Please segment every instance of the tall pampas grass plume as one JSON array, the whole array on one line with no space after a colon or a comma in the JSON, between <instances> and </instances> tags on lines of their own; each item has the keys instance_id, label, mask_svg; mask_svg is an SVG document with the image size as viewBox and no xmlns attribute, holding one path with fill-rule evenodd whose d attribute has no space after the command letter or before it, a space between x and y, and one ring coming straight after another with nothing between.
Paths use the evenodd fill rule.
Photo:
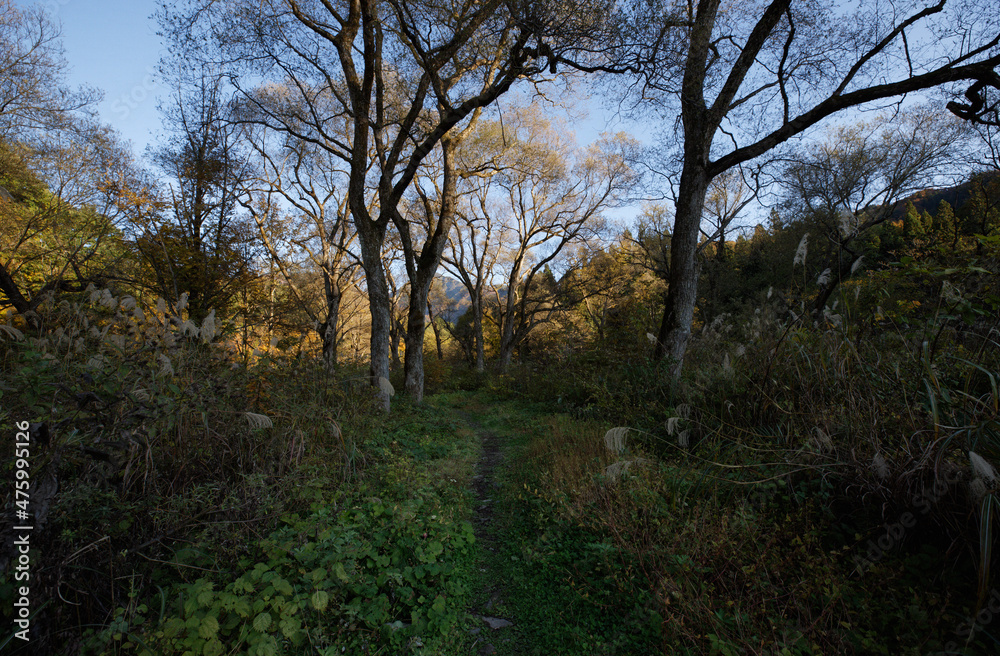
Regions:
<instances>
[{"instance_id":1,"label":"tall pampas grass plume","mask_svg":"<svg viewBox=\"0 0 1000 656\"><path fill-rule=\"evenodd\" d=\"M814 429L816 434L816 442L820 450L833 451L833 443L829 434L817 425Z\"/></svg>"},{"instance_id":2,"label":"tall pampas grass plume","mask_svg":"<svg viewBox=\"0 0 1000 656\"><path fill-rule=\"evenodd\" d=\"M970 462L973 472L975 478L981 479L986 483L993 483L997 481L998 476L996 471L992 464L991 464L975 452L970 450L969 455Z\"/></svg>"},{"instance_id":3,"label":"tall pampas grass plume","mask_svg":"<svg viewBox=\"0 0 1000 656\"><path fill-rule=\"evenodd\" d=\"M0 336L6 335L8 339L15 341L21 341L25 338L23 332L7 324L0 324Z\"/></svg>"},{"instance_id":4,"label":"tall pampas grass plume","mask_svg":"<svg viewBox=\"0 0 1000 656\"><path fill-rule=\"evenodd\" d=\"M199 329L189 318L182 323L180 327L180 331L186 336L197 337L199 333Z\"/></svg>"},{"instance_id":5,"label":"tall pampas grass plume","mask_svg":"<svg viewBox=\"0 0 1000 656\"><path fill-rule=\"evenodd\" d=\"M817 285L821 287L825 287L829 284L832 274L832 270L826 267L817 279Z\"/></svg>"},{"instance_id":6,"label":"tall pampas grass plume","mask_svg":"<svg viewBox=\"0 0 1000 656\"><path fill-rule=\"evenodd\" d=\"M806 232L801 239L796 250L793 261L793 267L797 265L805 265L808 249L808 241L810 233Z\"/></svg>"},{"instance_id":7,"label":"tall pampas grass plume","mask_svg":"<svg viewBox=\"0 0 1000 656\"><path fill-rule=\"evenodd\" d=\"M207 344L213 340L216 334L215 310L213 308L205 318L200 329L200 334L202 342Z\"/></svg>"},{"instance_id":8,"label":"tall pampas grass plume","mask_svg":"<svg viewBox=\"0 0 1000 656\"><path fill-rule=\"evenodd\" d=\"M173 376L175 372L169 357L161 352L158 357L160 364L158 375L163 376Z\"/></svg>"},{"instance_id":9,"label":"tall pampas grass plume","mask_svg":"<svg viewBox=\"0 0 1000 656\"><path fill-rule=\"evenodd\" d=\"M617 482L621 476L621 474L627 470L632 463L629 461L617 461L607 466L604 471L609 480L613 482Z\"/></svg>"},{"instance_id":10,"label":"tall pampas grass plume","mask_svg":"<svg viewBox=\"0 0 1000 656\"><path fill-rule=\"evenodd\" d=\"M889 468L887 463L881 453L876 453L872 462L872 467L881 479L886 479L889 474Z\"/></svg>"},{"instance_id":11,"label":"tall pampas grass plume","mask_svg":"<svg viewBox=\"0 0 1000 656\"><path fill-rule=\"evenodd\" d=\"M969 484L970 494L974 500L979 501L987 494L987 486L980 477L975 477Z\"/></svg>"},{"instance_id":12,"label":"tall pampas grass plume","mask_svg":"<svg viewBox=\"0 0 1000 656\"><path fill-rule=\"evenodd\" d=\"M245 412L244 415L252 429L273 428L273 423L271 419L265 415L251 412Z\"/></svg>"},{"instance_id":13,"label":"tall pampas grass plume","mask_svg":"<svg viewBox=\"0 0 1000 656\"><path fill-rule=\"evenodd\" d=\"M860 222L859 219L852 211L846 210L841 213L839 219L839 229L842 236L847 237L857 233Z\"/></svg>"},{"instance_id":14,"label":"tall pampas grass plume","mask_svg":"<svg viewBox=\"0 0 1000 656\"><path fill-rule=\"evenodd\" d=\"M616 427L608 430L605 434L604 441L607 449L613 453L620 456L624 452L625 446L625 437L629 430L629 427Z\"/></svg>"},{"instance_id":15,"label":"tall pampas grass plume","mask_svg":"<svg viewBox=\"0 0 1000 656\"><path fill-rule=\"evenodd\" d=\"M378 377L378 384L380 391L388 397L392 397L396 394L394 388L389 380L384 377Z\"/></svg>"}]
</instances>

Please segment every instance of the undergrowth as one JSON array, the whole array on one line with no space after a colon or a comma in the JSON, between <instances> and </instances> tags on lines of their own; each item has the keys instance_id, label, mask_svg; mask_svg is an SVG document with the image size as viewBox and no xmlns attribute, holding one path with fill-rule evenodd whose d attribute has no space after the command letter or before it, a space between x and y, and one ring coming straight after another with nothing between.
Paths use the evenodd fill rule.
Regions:
<instances>
[{"instance_id":1,"label":"undergrowth","mask_svg":"<svg viewBox=\"0 0 1000 656\"><path fill-rule=\"evenodd\" d=\"M995 563L1000 447L997 382L1000 377L996 288L983 267L947 267L911 261L845 286L836 306L817 317L775 295L743 314L723 316L701 330L690 349L683 380L671 385L661 366L638 359L608 362L595 352L569 357L554 367L524 365L494 379L489 389L500 396L544 403L547 410L563 409L576 420L539 428L521 456L520 474L537 525L575 542L579 560L585 544L606 544L612 574L584 573L580 578L607 591L628 580L626 597L646 601L660 619L663 653L990 653L992 605L996 603ZM626 454L603 453L602 435L587 424L597 420L603 428L627 427ZM926 295L921 302L885 291L915 288ZM609 454L622 461L609 469Z\"/></svg>"},{"instance_id":2,"label":"undergrowth","mask_svg":"<svg viewBox=\"0 0 1000 656\"><path fill-rule=\"evenodd\" d=\"M359 375L344 367L335 376L315 362L264 352L245 365L227 348L226 326L190 323L183 306L147 305L96 288L81 297L43 303L39 312L43 330L30 331L18 316L0 334L3 403L0 424L12 435L14 422L31 421L31 497L36 529L32 541L32 599L50 601L36 606L30 644L35 653L188 653L228 653L239 644L245 653L319 646L373 645L386 650L436 640L458 620L462 585L455 578L455 561L468 550L470 534L461 517L464 501L454 481L465 481L470 454L451 426L426 421L426 434L412 437L421 428L394 423L375 410L375 399ZM7 614L15 591L10 568L5 568L0 593ZM4 468L12 480L13 458L4 458ZM351 547L334 553L329 547L349 543Z\"/></svg>"}]
</instances>

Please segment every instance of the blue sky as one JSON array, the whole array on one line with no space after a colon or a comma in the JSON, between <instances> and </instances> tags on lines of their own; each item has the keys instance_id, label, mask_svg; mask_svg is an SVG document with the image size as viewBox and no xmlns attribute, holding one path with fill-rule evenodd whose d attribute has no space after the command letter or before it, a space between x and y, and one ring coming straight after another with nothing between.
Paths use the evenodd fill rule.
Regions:
<instances>
[{"instance_id":1,"label":"blue sky","mask_svg":"<svg viewBox=\"0 0 1000 656\"><path fill-rule=\"evenodd\" d=\"M163 48L153 16L158 4L155 0L42 0L36 3L25 0L14 0L23 7L38 3L61 25L65 55L70 67L69 83L73 86L87 84L101 89L105 95L99 109L102 119L117 128L125 138L132 141L138 155L153 141L161 121L156 108L158 97L166 91L156 80L155 70ZM575 123L579 143L587 143L606 127L604 113L610 117L613 112L594 107L593 118ZM619 123L611 129L623 129Z\"/></svg>"},{"instance_id":2,"label":"blue sky","mask_svg":"<svg viewBox=\"0 0 1000 656\"><path fill-rule=\"evenodd\" d=\"M40 4L62 28L63 44L70 71L70 86L85 84L101 89L105 97L99 108L101 119L118 129L124 138L132 142L137 155L141 155L161 124L157 109L157 96L163 90L154 80L155 69L161 53L161 44L155 22L151 17L157 6L154 0L44 0L38 3L17 0L18 5Z\"/></svg>"}]
</instances>

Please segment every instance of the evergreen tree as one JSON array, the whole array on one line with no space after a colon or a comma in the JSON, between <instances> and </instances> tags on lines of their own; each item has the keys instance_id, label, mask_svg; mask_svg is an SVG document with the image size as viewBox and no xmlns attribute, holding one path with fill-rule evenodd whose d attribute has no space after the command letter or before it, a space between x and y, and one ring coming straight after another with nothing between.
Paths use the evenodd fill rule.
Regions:
<instances>
[{"instance_id":1,"label":"evergreen tree","mask_svg":"<svg viewBox=\"0 0 1000 656\"><path fill-rule=\"evenodd\" d=\"M925 239L928 235L930 226L927 222L927 217L921 215L912 202L908 201L905 208L903 228L904 228L904 240L911 242L920 239Z\"/></svg>"},{"instance_id":2,"label":"evergreen tree","mask_svg":"<svg viewBox=\"0 0 1000 656\"><path fill-rule=\"evenodd\" d=\"M959 235L958 224L957 220L951 205L943 199L939 204L938 208L933 220L933 230L936 242L942 245L947 245L953 250L957 247Z\"/></svg>"}]
</instances>

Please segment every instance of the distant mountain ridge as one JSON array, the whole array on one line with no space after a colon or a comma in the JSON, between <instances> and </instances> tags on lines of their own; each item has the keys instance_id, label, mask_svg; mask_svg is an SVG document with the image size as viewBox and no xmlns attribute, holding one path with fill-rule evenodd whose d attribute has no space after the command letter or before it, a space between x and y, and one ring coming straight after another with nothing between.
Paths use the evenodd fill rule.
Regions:
<instances>
[{"instance_id":1,"label":"distant mountain ridge","mask_svg":"<svg viewBox=\"0 0 1000 656\"><path fill-rule=\"evenodd\" d=\"M471 304L471 300L468 291L463 283L459 280L449 276L440 276L435 280L435 285L440 286L449 302L450 308L446 310L442 311L438 308L434 308L436 312L440 312L441 317L450 323L454 323L464 314Z\"/></svg>"},{"instance_id":2,"label":"distant mountain ridge","mask_svg":"<svg viewBox=\"0 0 1000 656\"><path fill-rule=\"evenodd\" d=\"M971 198L971 180L957 185L948 187L924 189L913 194L899 202L893 214L894 219L900 216L905 212L907 203L912 203L919 212L926 212L933 215L937 212L938 207L942 201L947 201L953 209L957 210ZM990 179L1000 178L1000 172L990 172L985 174Z\"/></svg>"}]
</instances>

